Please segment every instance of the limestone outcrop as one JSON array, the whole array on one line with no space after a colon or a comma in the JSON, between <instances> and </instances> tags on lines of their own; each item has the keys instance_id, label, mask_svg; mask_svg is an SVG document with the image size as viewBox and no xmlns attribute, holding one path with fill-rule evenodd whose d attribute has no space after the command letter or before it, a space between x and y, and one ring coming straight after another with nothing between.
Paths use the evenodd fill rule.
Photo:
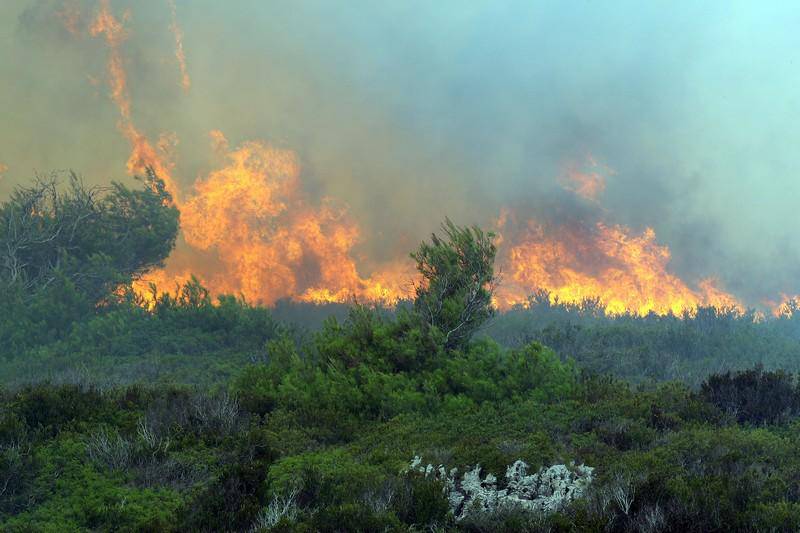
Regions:
<instances>
[{"instance_id":1,"label":"limestone outcrop","mask_svg":"<svg viewBox=\"0 0 800 533\"><path fill-rule=\"evenodd\" d=\"M548 514L559 510L569 503L584 496L593 478L593 468L583 465L567 465L559 464L544 468L533 474L528 474L528 465L519 459L508 467L505 474L506 482L504 488L499 489L497 478L490 473L481 478L481 467L477 465L459 476L456 468L448 470L443 466L423 465L422 458L416 456L409 466L409 470L419 472L442 482L453 514L457 520L461 520L475 513L490 513L511 510L521 510L539 514Z\"/></svg>"}]
</instances>

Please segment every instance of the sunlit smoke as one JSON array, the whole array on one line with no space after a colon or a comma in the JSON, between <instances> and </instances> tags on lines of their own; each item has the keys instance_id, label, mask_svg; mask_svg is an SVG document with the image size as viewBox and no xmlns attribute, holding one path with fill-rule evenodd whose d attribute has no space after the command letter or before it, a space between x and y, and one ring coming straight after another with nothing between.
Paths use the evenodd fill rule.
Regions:
<instances>
[{"instance_id":1,"label":"sunlit smoke","mask_svg":"<svg viewBox=\"0 0 800 533\"><path fill-rule=\"evenodd\" d=\"M83 22L81 10L77 0L65 0L60 10L56 11L55 15L60 20L63 27L74 37L80 37L82 34L82 24Z\"/></svg>"},{"instance_id":2,"label":"sunlit smoke","mask_svg":"<svg viewBox=\"0 0 800 533\"><path fill-rule=\"evenodd\" d=\"M610 174L610 169L604 167L598 163L594 157L588 156L583 164L579 164L572 162L566 165L564 170L559 180L564 188L587 200L597 202L600 194L605 190L606 184L606 180L605 175Z\"/></svg>"}]
</instances>

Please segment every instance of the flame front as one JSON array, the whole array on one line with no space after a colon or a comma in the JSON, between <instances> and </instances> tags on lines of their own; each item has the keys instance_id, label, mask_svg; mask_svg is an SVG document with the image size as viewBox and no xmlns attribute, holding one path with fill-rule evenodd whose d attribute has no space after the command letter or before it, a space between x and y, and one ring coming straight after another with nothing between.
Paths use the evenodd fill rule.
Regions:
<instances>
[{"instance_id":1,"label":"flame front","mask_svg":"<svg viewBox=\"0 0 800 533\"><path fill-rule=\"evenodd\" d=\"M132 146L126 169L132 174L140 174L149 166L163 179L181 213L182 239L164 269L149 273L147 279L136 282L133 287L147 300L152 299L148 282L154 282L162 290L170 291L196 275L214 294L229 293L244 295L248 300L269 304L286 297L308 302L340 302L353 298L364 301L391 303L410 296L416 275L408 258L382 265L364 278L357 269L354 252L362 233L345 208L328 197L314 204L303 192L298 161L293 152L272 147L261 141L249 141L232 150L222 132L211 131L211 145L220 155L224 164L200 180L184 195L173 178L172 152L179 141L174 135L162 135L155 145L135 126L121 48L128 35L124 27L128 13L118 20L110 10L109 0L100 0L100 7L90 27L90 35L103 37L109 52L107 72L111 98L120 111L119 130ZM599 222L591 224L545 224L504 209L497 224L499 239L498 266L502 279L494 300L501 309L527 304L529 295L544 288L554 301L576 304L596 298L608 314L689 314L701 306L742 309L742 303L718 287L713 279L701 280L694 289L668 269L670 249L657 243L653 229L637 233L624 226ZM589 156L583 165L568 164L559 179L561 186L594 205L605 188L608 171ZM184 89L190 86L183 48L183 34L177 24L174 0L167 0L172 14L172 30ZM77 15L64 16L63 23L72 34Z\"/></svg>"},{"instance_id":2,"label":"flame front","mask_svg":"<svg viewBox=\"0 0 800 533\"><path fill-rule=\"evenodd\" d=\"M496 296L498 307L505 308L527 304L528 296L536 290L544 289L549 292L552 301L579 304L588 299L598 299L608 314L622 314L628 312L644 316L650 313L679 315L696 310L698 306L711 306L728 309L742 309L742 304L731 295L718 288L712 279L702 280L694 290L668 270L669 249L657 243L654 230L647 228L639 235L622 225L607 225L601 221L591 226L582 224L544 225L530 219L521 223L516 213L508 210L499 217L498 228L502 245L500 255L502 282Z\"/></svg>"}]
</instances>

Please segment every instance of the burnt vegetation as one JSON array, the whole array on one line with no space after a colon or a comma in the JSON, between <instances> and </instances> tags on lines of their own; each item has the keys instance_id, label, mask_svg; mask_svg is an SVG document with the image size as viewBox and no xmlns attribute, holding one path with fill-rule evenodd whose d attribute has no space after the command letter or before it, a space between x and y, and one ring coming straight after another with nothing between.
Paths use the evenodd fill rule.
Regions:
<instances>
[{"instance_id":1,"label":"burnt vegetation","mask_svg":"<svg viewBox=\"0 0 800 533\"><path fill-rule=\"evenodd\" d=\"M179 217L158 177L150 174L135 191L119 184L105 190L87 187L74 177L60 183L44 179L18 191L0 207L0 380L0 523L2 531L122 530L127 531L794 531L800 528L800 458L798 366L800 359L800 320L795 313L764 320L753 314L705 308L686 316L606 316L597 301L561 306L544 293L532 295L529 304L498 315L490 305L495 279L493 235L448 222L413 254L422 277L415 299L390 310L360 305L312 306L283 301L270 310L233 295L214 297L195 279L173 294L155 293L147 304L129 288L132 282L165 259L174 245ZM533 516L517 510L472 515L469 521L455 523L440 481L405 469L414 455L461 470L476 464L498 477L518 458L535 468L556 464L585 463L597 474L586 496L549 514Z\"/></svg>"}]
</instances>

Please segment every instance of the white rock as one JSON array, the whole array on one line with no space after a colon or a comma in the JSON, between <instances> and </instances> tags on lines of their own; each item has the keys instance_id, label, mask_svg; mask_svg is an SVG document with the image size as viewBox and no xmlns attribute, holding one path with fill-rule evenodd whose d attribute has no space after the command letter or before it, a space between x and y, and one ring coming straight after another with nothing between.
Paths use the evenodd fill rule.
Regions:
<instances>
[{"instance_id":1,"label":"white rock","mask_svg":"<svg viewBox=\"0 0 800 533\"><path fill-rule=\"evenodd\" d=\"M558 511L573 500L583 497L592 480L594 468L588 466L572 464L570 468L562 464L555 465L541 469L537 474L527 475L528 465L520 459L506 469L506 489L497 490L497 478L490 473L481 479L481 467L477 465L466 471L459 480L455 467L449 471L442 465L435 467L431 465L423 466L421 457L416 456L411 462L408 470L416 471L441 481L451 510L458 521L474 513L493 512L511 509L520 509L535 513L546 514Z\"/></svg>"}]
</instances>

